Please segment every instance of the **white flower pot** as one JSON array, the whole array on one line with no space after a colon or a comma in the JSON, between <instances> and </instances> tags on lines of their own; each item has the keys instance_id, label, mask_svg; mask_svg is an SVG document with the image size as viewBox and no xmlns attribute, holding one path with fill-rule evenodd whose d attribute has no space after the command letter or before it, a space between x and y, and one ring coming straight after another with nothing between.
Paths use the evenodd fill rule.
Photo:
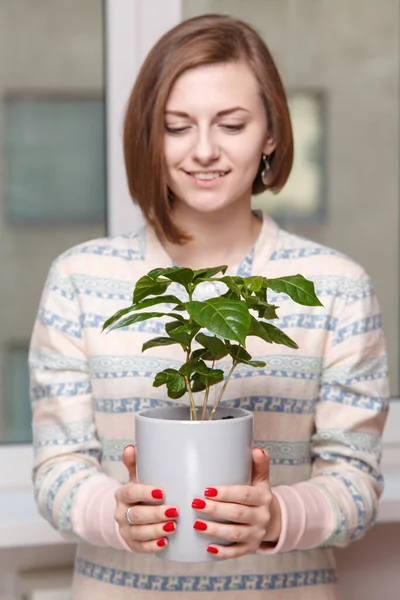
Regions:
<instances>
[{"instance_id":1,"label":"white flower pot","mask_svg":"<svg viewBox=\"0 0 400 600\"><path fill-rule=\"evenodd\" d=\"M190 421L188 407L162 407L139 411L135 416L135 432L137 452L137 476L140 483L153 485L164 490L164 502L178 508L180 515L177 521L177 530L170 537L167 548L156 555L170 561L193 562L206 562L218 560L215 556L207 552L208 545L213 542L221 544L221 540L213 539L193 529L193 523L198 518L202 518L201 511L194 510L191 505L194 498L204 498L204 488L222 485L249 484L251 480L253 431L253 414L247 410L225 407L218 408L214 420ZM204 515L205 519L211 520L209 516Z\"/></svg>"}]
</instances>

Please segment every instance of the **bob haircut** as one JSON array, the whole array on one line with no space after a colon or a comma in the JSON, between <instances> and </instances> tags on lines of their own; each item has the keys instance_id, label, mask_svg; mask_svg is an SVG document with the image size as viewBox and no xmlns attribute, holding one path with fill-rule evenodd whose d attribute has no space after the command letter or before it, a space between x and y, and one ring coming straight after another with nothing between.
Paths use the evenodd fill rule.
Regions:
<instances>
[{"instance_id":1,"label":"bob haircut","mask_svg":"<svg viewBox=\"0 0 400 600\"><path fill-rule=\"evenodd\" d=\"M276 144L275 150L270 157L271 173L268 187L263 184L261 178L263 163L261 156L259 171L253 183L252 194L258 194L267 189L277 192L282 189L291 171L293 159L293 144L292 131L286 96L280 77L270 52L257 32L245 23L225 15L210 14L192 18L181 23L165 34L150 51L142 66L130 96L125 117L123 138L125 163L129 189L134 202L139 205L146 219L154 228L158 236L180 245L191 239L172 222L173 197L168 187L164 158L165 110L169 96L175 82L186 70L209 64L243 61L249 66L258 81L267 116L270 132Z\"/></svg>"}]
</instances>

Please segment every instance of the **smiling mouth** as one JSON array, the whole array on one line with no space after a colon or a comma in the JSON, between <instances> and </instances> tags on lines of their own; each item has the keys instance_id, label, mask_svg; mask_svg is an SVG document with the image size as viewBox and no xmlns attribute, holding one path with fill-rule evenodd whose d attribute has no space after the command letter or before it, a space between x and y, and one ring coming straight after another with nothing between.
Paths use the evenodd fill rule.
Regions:
<instances>
[{"instance_id":1,"label":"smiling mouth","mask_svg":"<svg viewBox=\"0 0 400 600\"><path fill-rule=\"evenodd\" d=\"M209 181L223 177L229 173L229 171L215 171L211 172L186 172L189 176L193 177L198 180L203 181Z\"/></svg>"}]
</instances>

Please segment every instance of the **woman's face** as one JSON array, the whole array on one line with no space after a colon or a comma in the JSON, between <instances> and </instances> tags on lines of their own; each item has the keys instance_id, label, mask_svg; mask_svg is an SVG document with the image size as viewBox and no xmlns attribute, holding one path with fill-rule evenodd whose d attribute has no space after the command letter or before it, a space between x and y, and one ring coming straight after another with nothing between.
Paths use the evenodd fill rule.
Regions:
<instances>
[{"instance_id":1,"label":"woman's face","mask_svg":"<svg viewBox=\"0 0 400 600\"><path fill-rule=\"evenodd\" d=\"M204 213L222 209L238 201L250 203L251 189L258 170L262 153L269 154L274 150L274 141L268 137L266 114L257 81L249 67L243 61L204 66L189 70L182 74L173 87L166 106L164 151L167 170L168 184L175 197L174 207L178 210L181 203L187 208Z\"/></svg>"}]
</instances>

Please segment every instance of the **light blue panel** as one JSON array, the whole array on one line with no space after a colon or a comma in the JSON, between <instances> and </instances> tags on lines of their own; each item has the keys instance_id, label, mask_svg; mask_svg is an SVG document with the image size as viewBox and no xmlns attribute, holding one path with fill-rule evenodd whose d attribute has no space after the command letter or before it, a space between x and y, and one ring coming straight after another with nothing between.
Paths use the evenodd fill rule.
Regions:
<instances>
[{"instance_id":1,"label":"light blue panel","mask_svg":"<svg viewBox=\"0 0 400 600\"><path fill-rule=\"evenodd\" d=\"M4 396L3 409L4 423L2 424L3 434L1 442L8 443L29 443L32 441L31 426L31 413L29 395L28 349L21 347L7 349L5 356L4 370L3 374L4 388Z\"/></svg>"},{"instance_id":2,"label":"light blue panel","mask_svg":"<svg viewBox=\"0 0 400 600\"><path fill-rule=\"evenodd\" d=\"M48 223L104 223L106 216L105 130L104 103L102 99L17 99L6 99L4 107L4 199L5 219L11 224Z\"/></svg>"}]
</instances>

